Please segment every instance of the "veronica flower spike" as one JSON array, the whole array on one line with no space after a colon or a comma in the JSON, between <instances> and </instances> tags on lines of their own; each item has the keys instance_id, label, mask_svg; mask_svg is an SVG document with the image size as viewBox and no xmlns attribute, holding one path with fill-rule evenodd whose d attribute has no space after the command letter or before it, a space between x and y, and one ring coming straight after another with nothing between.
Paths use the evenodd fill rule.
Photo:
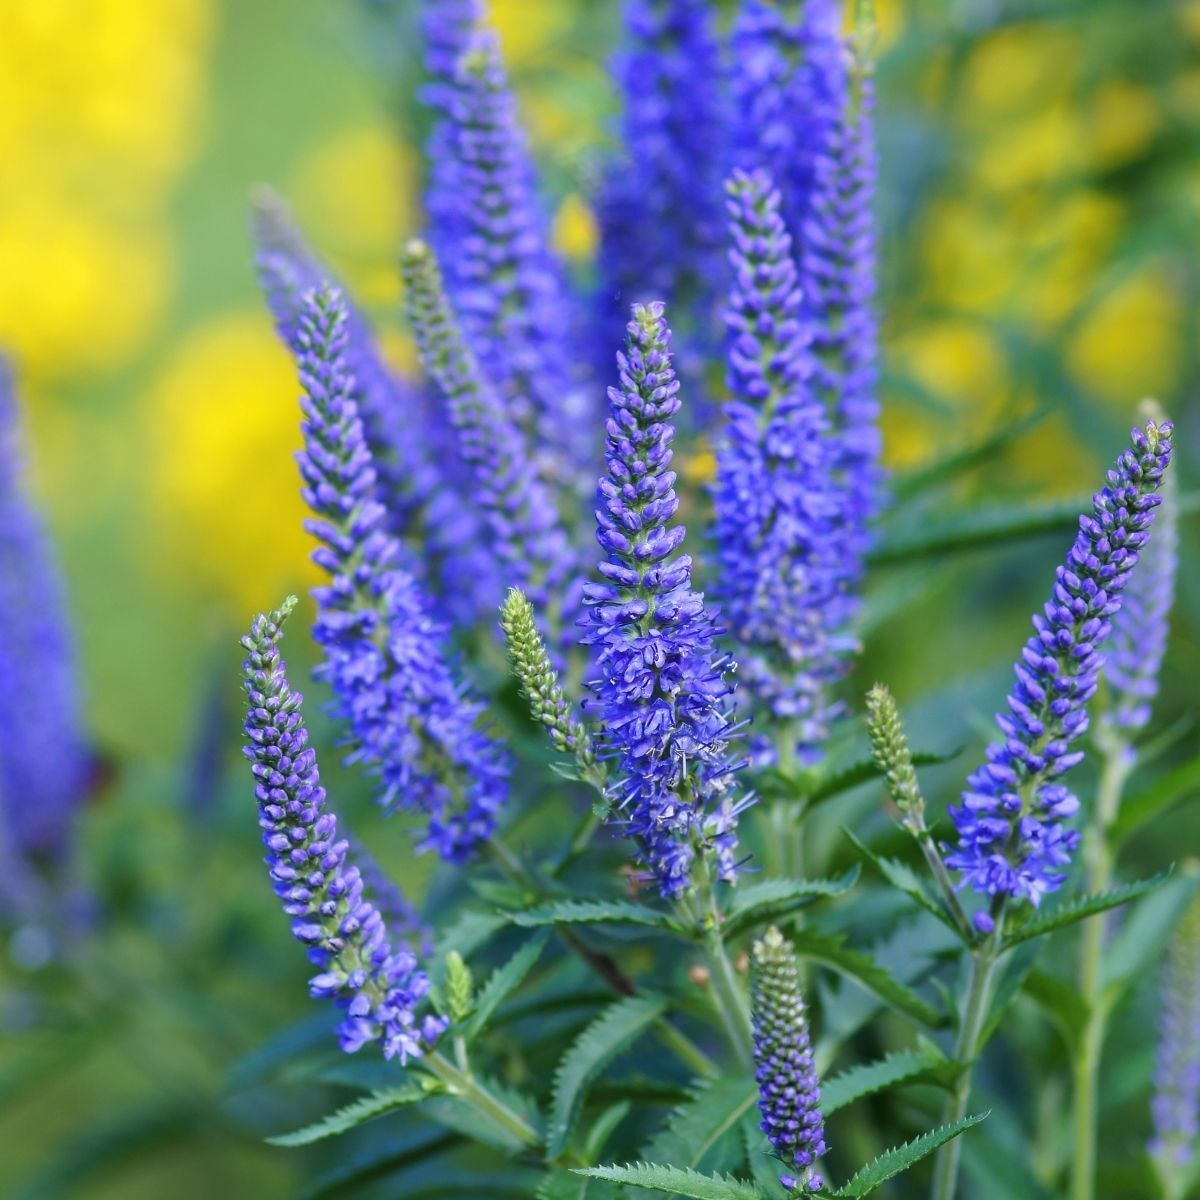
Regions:
<instances>
[{"instance_id":1,"label":"veronica flower spike","mask_svg":"<svg viewBox=\"0 0 1200 1200\"><path fill-rule=\"evenodd\" d=\"M643 863L665 897L677 898L691 886L691 868L697 852L712 856L717 877L730 881L736 876L736 817L746 802L733 800L733 762L729 754L732 662L716 646L718 628L700 593L691 588L691 558L676 554L686 530L671 522L677 509L671 446L680 400L669 348L670 334L661 303L633 307L625 351L618 355L619 385L608 390L611 406L605 451L607 473L598 484L597 539L606 556L598 568L603 581L586 586L586 642L594 647L598 674L590 707L600 725L602 746L617 763L613 794Z\"/></svg>"},{"instance_id":2,"label":"veronica flower spike","mask_svg":"<svg viewBox=\"0 0 1200 1200\"><path fill-rule=\"evenodd\" d=\"M445 270L447 292L462 323L465 338L513 418L531 442L547 476L577 488L578 469L593 457L582 431L590 427L588 391L575 376L579 356L572 351L574 301L566 286L564 269L551 251L548 225L537 199L535 174L494 33L468 22L470 6L439 1L425 19L429 64L435 80L425 95L441 115L433 134L428 208L432 217L430 236Z\"/></svg>"},{"instance_id":3,"label":"veronica flower spike","mask_svg":"<svg viewBox=\"0 0 1200 1200\"><path fill-rule=\"evenodd\" d=\"M69 853L71 824L87 788L90 762L81 719L74 649L60 576L47 534L26 490L16 398L10 366L0 357L0 682L0 839L8 843L6 854L29 865L60 866Z\"/></svg>"},{"instance_id":4,"label":"veronica flower spike","mask_svg":"<svg viewBox=\"0 0 1200 1200\"><path fill-rule=\"evenodd\" d=\"M435 256L424 243L413 239L404 249L402 263L407 309L423 365L448 405L450 420L457 431L461 453L470 468L479 503L486 512L493 537L492 549L510 584L523 588L539 613L548 613L552 629L563 606L572 603L562 595L573 566L569 546L550 492L540 474L530 467L525 440L467 343L449 303Z\"/></svg>"},{"instance_id":5,"label":"veronica flower spike","mask_svg":"<svg viewBox=\"0 0 1200 1200\"><path fill-rule=\"evenodd\" d=\"M1156 517L1154 535L1140 557L1139 567L1131 580L1113 624L1111 646L1104 673L1109 692L1107 704L1100 720L1104 738L1126 743L1148 725L1168 638L1170 613L1173 602L1179 554L1179 509L1178 482L1173 472L1164 479L1161 507ZM1162 419L1156 403L1143 406Z\"/></svg>"},{"instance_id":6,"label":"veronica flower spike","mask_svg":"<svg viewBox=\"0 0 1200 1200\"><path fill-rule=\"evenodd\" d=\"M337 817L327 808L315 753L309 745L299 694L291 690L279 649L282 627L296 601L291 597L278 611L257 617L242 644L246 654L243 679L247 700L245 755L251 761L267 863L273 887L292 923L292 933L305 947L318 972L309 982L313 997L333 999L346 1014L337 1031L341 1047L350 1053L378 1041L386 1058L415 1059L435 1043L446 1023L433 1015L418 1021L417 1010L430 985L411 950L391 946L379 912L365 896L360 872L348 860L348 841L338 838Z\"/></svg>"},{"instance_id":7,"label":"veronica flower spike","mask_svg":"<svg viewBox=\"0 0 1200 1200\"><path fill-rule=\"evenodd\" d=\"M1054 589L1016 666L1016 683L1008 698L1008 712L996 716L1001 737L988 747L986 763L970 777L961 805L950 809L959 843L945 862L976 890L998 898L1027 899L1035 905L1064 881L1064 869L1078 844L1079 834L1065 826L1080 804L1061 779L1084 755L1072 747L1088 727L1088 704L1096 690L1103 661L1100 652L1149 536L1172 449L1172 426L1151 422L1132 431L1132 446L1118 458L1106 484L1093 498L1092 512L1081 517L1079 532L1063 566L1058 567Z\"/></svg>"},{"instance_id":8,"label":"veronica flower spike","mask_svg":"<svg viewBox=\"0 0 1200 1200\"><path fill-rule=\"evenodd\" d=\"M766 711L766 731L778 732L785 743L777 749L787 759L797 751L808 760L820 752L834 710L828 693L853 642L831 633L850 567L839 553L837 527L841 493L834 475L837 465L822 404L812 391L808 332L790 239L782 220L780 194L765 171L735 172L728 184L733 285L724 316L727 329L730 395L718 444L714 510L721 599L733 632L741 644L740 667L747 693ZM756 758L774 757L776 750L764 733L756 742Z\"/></svg>"},{"instance_id":9,"label":"veronica flower spike","mask_svg":"<svg viewBox=\"0 0 1200 1200\"><path fill-rule=\"evenodd\" d=\"M398 543L383 528L383 509L373 498L374 472L354 401L355 385L346 363L347 311L340 293L327 287L306 295L297 344L304 413L304 447L298 456L306 501L316 517L308 526L322 544L312 556L331 581L313 592L319 609L313 635L326 654L319 672L333 687L337 710L349 727L352 760L362 762L381 779L381 800L388 805L396 799L427 814L430 826L422 848L433 848L446 860L460 862L493 832L498 812L508 795L508 758L481 727L482 706L453 678L443 647L445 631L432 617L417 582L400 564Z\"/></svg>"},{"instance_id":10,"label":"veronica flower spike","mask_svg":"<svg viewBox=\"0 0 1200 1200\"><path fill-rule=\"evenodd\" d=\"M1187 1169L1195 1158L1200 1144L1200 901L1193 901L1173 936L1163 978L1160 1035L1154 1080L1155 1090L1152 1105L1153 1134L1148 1147L1168 1197L1181 1196Z\"/></svg>"},{"instance_id":11,"label":"veronica flower spike","mask_svg":"<svg viewBox=\"0 0 1200 1200\"><path fill-rule=\"evenodd\" d=\"M785 1189L802 1195L821 1191L825 1180L816 1169L817 1160L826 1152L819 1088L804 1001L799 984L799 963L794 949L774 926L753 946L752 1001L753 1046L763 1130L785 1168L779 1179Z\"/></svg>"}]
</instances>

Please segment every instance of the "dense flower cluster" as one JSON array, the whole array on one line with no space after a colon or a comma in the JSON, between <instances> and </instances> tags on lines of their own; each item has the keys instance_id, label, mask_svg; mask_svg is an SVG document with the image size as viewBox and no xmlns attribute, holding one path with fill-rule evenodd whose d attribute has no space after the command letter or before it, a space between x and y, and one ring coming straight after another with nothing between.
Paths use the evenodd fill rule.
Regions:
<instances>
[{"instance_id":1,"label":"dense flower cluster","mask_svg":"<svg viewBox=\"0 0 1200 1200\"><path fill-rule=\"evenodd\" d=\"M836 534L841 495L834 479L835 450L828 437L824 407L812 392L808 334L789 237L780 212L780 196L766 172L736 173L729 185L734 282L725 316L729 339L729 399L718 447L718 468L714 499L720 597L733 634L742 643L738 665L749 695L805 754L815 753L826 739L831 709L828 688L838 674L839 654L848 642L836 628L841 616L842 566Z\"/></svg>"},{"instance_id":2,"label":"dense flower cluster","mask_svg":"<svg viewBox=\"0 0 1200 1200\"><path fill-rule=\"evenodd\" d=\"M475 494L488 519L493 539L492 550L510 584L523 586L540 612L557 612L564 601L563 592L572 564L568 543L548 487L529 461L525 440L464 340L444 290L437 263L426 245L414 240L405 247L402 263L408 314L416 336L423 365L447 403L449 419L458 433L461 452L472 471Z\"/></svg>"},{"instance_id":3,"label":"dense flower cluster","mask_svg":"<svg viewBox=\"0 0 1200 1200\"><path fill-rule=\"evenodd\" d=\"M348 843L338 837L336 815L326 810L315 752L308 746L299 693L291 691L278 647L282 624L293 606L291 602L272 614L259 616L242 642L245 651L244 684L248 702L245 753L251 761L267 863L274 888L292 922L292 933L306 948L319 973L309 981L312 996L333 999L347 1014L337 1030L342 1049L353 1052L370 1042L380 1042L384 1056L406 1062L435 1043L445 1024L431 1015L418 1023L417 1009L429 985L411 950L391 947L380 913L365 896L359 869L348 862Z\"/></svg>"},{"instance_id":4,"label":"dense flower cluster","mask_svg":"<svg viewBox=\"0 0 1200 1200\"><path fill-rule=\"evenodd\" d=\"M332 577L329 584L315 590L319 613L313 634L326 653L320 675L329 680L350 733L354 759L363 761L381 776L383 800L420 808L430 818L426 844L448 860L460 861L491 833L507 792L508 761L480 727L481 706L454 681L442 648L444 630L430 615L415 578L401 565L397 543L383 528L383 509L373 497L375 476L354 401L355 385L346 360L347 318L345 302L336 290L325 288L305 296L296 349L303 392L305 447L298 456L306 501L317 517L308 527L322 543L313 558Z\"/></svg>"},{"instance_id":5,"label":"dense flower cluster","mask_svg":"<svg viewBox=\"0 0 1200 1200\"><path fill-rule=\"evenodd\" d=\"M1194 902L1179 925L1172 941L1162 987L1162 1012L1155 1075L1155 1094L1152 1102L1153 1134L1149 1149L1168 1171L1189 1164L1195 1156L1200 1140L1200 902Z\"/></svg>"},{"instance_id":6,"label":"dense flower cluster","mask_svg":"<svg viewBox=\"0 0 1200 1200\"><path fill-rule=\"evenodd\" d=\"M536 196L535 173L493 33L479 27L476 5L426 6L427 64L433 79L425 95L440 117L432 136L431 171L427 202L431 218L430 239L444 269L447 294L462 323L464 336L491 385L497 389L510 416L531 440L531 452L554 479L576 479L576 468L590 460L588 440L581 435L591 420L587 389L580 387L571 346L573 303L562 267L550 250L548 228Z\"/></svg>"},{"instance_id":7,"label":"dense flower cluster","mask_svg":"<svg viewBox=\"0 0 1200 1200\"><path fill-rule=\"evenodd\" d=\"M49 865L61 863L69 851L71 822L86 790L90 758L81 725L73 646L61 583L47 536L24 488L17 407L11 370L0 358L0 682L0 841L14 860L24 856Z\"/></svg>"},{"instance_id":8,"label":"dense flower cluster","mask_svg":"<svg viewBox=\"0 0 1200 1200\"><path fill-rule=\"evenodd\" d=\"M623 101L621 140L625 154L610 164L598 202L601 229L600 270L601 329L607 329L630 302L664 298L671 302L677 325L682 315L699 346L707 342L719 283L722 233L721 184L726 158L726 117L722 67L711 7L705 0L626 0L624 13L625 41L613 67ZM684 373L689 382L701 379L700 369L687 362Z\"/></svg>"},{"instance_id":9,"label":"dense flower cluster","mask_svg":"<svg viewBox=\"0 0 1200 1200\"><path fill-rule=\"evenodd\" d=\"M691 588L691 557L676 554L686 530L672 521L678 506L671 463L674 419L681 405L669 348L670 334L661 303L634 307L625 351L618 355L619 383L608 391L611 404L605 452L608 474L599 481L596 536L606 556L599 568L603 581L586 586L589 628L584 640L595 647L599 675L589 709L598 720L604 745L619 762L616 796L630 834L638 840L642 857L665 896L676 897L689 887L691 867L698 844L712 849L720 878L732 879L735 873L736 819L740 806L732 799L733 767L729 752L732 663L715 645L719 630L700 593Z\"/></svg>"},{"instance_id":10,"label":"dense flower cluster","mask_svg":"<svg viewBox=\"0 0 1200 1200\"><path fill-rule=\"evenodd\" d=\"M1169 616L1174 598L1179 549L1179 504L1177 479L1172 472L1164 480L1161 505L1156 518L1153 537L1139 558L1139 565L1123 597L1121 608L1115 617L1104 675L1110 691L1110 701L1100 720L1103 726L1118 737L1127 740L1145 727L1150 719L1152 702L1157 693L1159 673L1166 650L1169 628Z\"/></svg>"},{"instance_id":11,"label":"dense flower cluster","mask_svg":"<svg viewBox=\"0 0 1200 1200\"><path fill-rule=\"evenodd\" d=\"M753 947L752 1002L753 1044L762 1128L787 1170L779 1180L788 1191L817 1192L824 1187L824 1179L813 1167L826 1150L819 1087L810 1040L806 1010L799 983L799 963L793 948L773 926Z\"/></svg>"},{"instance_id":12,"label":"dense flower cluster","mask_svg":"<svg viewBox=\"0 0 1200 1200\"><path fill-rule=\"evenodd\" d=\"M1002 738L988 746L986 763L970 777L961 805L950 809L960 840L946 863L978 892L1027 898L1034 904L1060 886L1079 835L1062 824L1078 811L1079 802L1060 778L1084 756L1071 746L1088 728L1087 705L1096 690L1102 662L1100 652L1153 521L1163 477L1171 456L1171 426L1150 424L1132 432L1132 447L1119 457L1105 487L1094 496L1092 514L1080 517L1080 530L1063 566L1058 567L1054 589L1016 666L1017 682L1007 701L1009 712L996 715Z\"/></svg>"}]
</instances>

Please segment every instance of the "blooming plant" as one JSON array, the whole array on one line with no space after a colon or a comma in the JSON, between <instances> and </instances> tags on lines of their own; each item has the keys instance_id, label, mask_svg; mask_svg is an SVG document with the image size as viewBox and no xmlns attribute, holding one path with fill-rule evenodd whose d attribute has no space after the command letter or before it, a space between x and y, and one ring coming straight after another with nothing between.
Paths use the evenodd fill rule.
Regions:
<instances>
[{"instance_id":1,"label":"blooming plant","mask_svg":"<svg viewBox=\"0 0 1200 1200\"><path fill-rule=\"evenodd\" d=\"M415 851L437 854L467 894L430 951L388 931L328 803L279 646L294 600L257 619L245 640L246 734L272 882L319 972L309 986L343 1010L338 1036L347 1051L375 1042L403 1075L283 1143L309 1143L403 1105L513 1159L515 1195L610 1197L637 1190L712 1199L796 1194L862 1197L933 1153L932 1200L960 1195L960 1136L986 1116L972 1107L973 1069L1051 933L1082 924L1079 979L1068 991L1083 1024L1070 1032L1076 1153L1065 1173L1075 1198L1093 1196L1099 1054L1116 981L1100 982L1100 913L1162 886L1163 878L1113 887L1118 807L1163 656L1176 556L1171 424L1149 411L1092 500L1023 649L995 738L944 823L927 803L895 701L880 685L865 700L872 758L857 761L848 679L861 638L863 579L889 489L879 463L871 16L864 6L848 36L829 0L791 6L744 0L723 49L713 9L701 0L628 0L617 76L623 95L622 146L603 171L597 289L578 288L551 251L534 169L497 47L478 0L422 6L431 129L426 235L405 245L400 269L425 379L402 381L384 365L368 326L272 200L257 213L262 282L300 373L305 445L298 459L322 570L313 631L352 763L371 776L384 809L418 815ZM935 957L887 965L860 948L859 870L812 878L803 835L816 807L881 775L918 866L850 837L856 852L919 917ZM1172 959L1152 1154L1169 1192L1195 1137L1195 1071L1179 1067L1194 937ZM884 1089L944 1092L941 1120L863 1166L838 1141L836 1111ZM678 456L707 440L716 455L707 532L684 529ZM822 1077L865 1022L889 1009L910 1028L904 1049ZM511 673L545 748L498 701L492 613L498 613ZM644 1081L608 1082L606 1067L638 1042L657 1042L666 1057ZM1074 785L1097 709L1095 747L1106 767L1094 807L1085 810ZM844 1017L824 970L859 984L871 1001ZM496 1060L504 1026L518 1030L520 1066ZM687 79L704 64L723 84L698 95ZM495 956L499 964L480 989L467 962ZM1062 900L1081 858L1091 891ZM585 1009L564 1028L549 1015L561 1003ZM654 1088L680 1092L663 1123ZM1191 880L1166 891L1177 910Z\"/></svg>"},{"instance_id":2,"label":"blooming plant","mask_svg":"<svg viewBox=\"0 0 1200 1200\"><path fill-rule=\"evenodd\" d=\"M1190 865L1128 881L1118 855L1126 841L1191 787L1196 765L1145 789L1140 775L1174 745L1150 733L1181 548L1173 424L1149 401L1089 502L979 527L937 512L944 489L1006 444L1006 431L895 478L882 467L873 16L868 2L846 17L838 0L624 0L613 146L590 172L599 246L594 269L574 270L556 254L534 160L483 0L417 0L428 126L425 221L398 250L405 310L421 369L410 377L391 365L369 320L270 193L255 199L253 225L261 290L299 377L297 473L320 578L310 602L267 597L242 640L243 741L271 890L308 958L316 1017L261 1055L302 1083L314 1119L268 1140L292 1148L342 1138L313 1194L436 1196L612 1200L650 1193L716 1200L928 1194L932 1200L1110 1196L1098 1165L1107 1040L1120 1006L1167 944L1157 1058L1147 1037L1138 1084L1146 1102L1135 1184L1183 1200L1200 1186L1200 914ZM71 856L70 825L90 767L75 714L69 637L43 535L18 474L10 379L0 373L0 816L0 903L14 923L43 921ZM1032 531L1062 534L1063 550L974 770L954 752L914 752L895 696L855 670L899 590L873 591L885 568ZM1036 1077L999 1085L995 1040L1034 1049ZM317 659L307 704L283 656ZM392 876L372 857L390 842L413 876Z\"/></svg>"}]
</instances>

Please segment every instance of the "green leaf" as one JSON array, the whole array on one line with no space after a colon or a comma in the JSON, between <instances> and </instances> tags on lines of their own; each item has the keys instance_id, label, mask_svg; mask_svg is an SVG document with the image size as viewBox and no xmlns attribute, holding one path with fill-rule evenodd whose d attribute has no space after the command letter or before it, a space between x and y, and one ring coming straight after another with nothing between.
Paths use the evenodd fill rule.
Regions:
<instances>
[{"instance_id":1,"label":"green leaf","mask_svg":"<svg viewBox=\"0 0 1200 1200\"><path fill-rule=\"evenodd\" d=\"M549 1159L557 1158L565 1148L588 1085L604 1066L625 1049L665 1010L666 1002L658 997L634 996L617 1001L601 1013L580 1035L567 1051L556 1071L547 1138L546 1153Z\"/></svg>"},{"instance_id":2,"label":"green leaf","mask_svg":"<svg viewBox=\"0 0 1200 1200\"><path fill-rule=\"evenodd\" d=\"M1022 991L1037 1003L1053 1020L1069 1049L1074 1048L1087 1021L1087 1007L1082 997L1074 986L1048 973L1036 969L1029 972L1022 984Z\"/></svg>"},{"instance_id":3,"label":"green leaf","mask_svg":"<svg viewBox=\"0 0 1200 1200\"><path fill-rule=\"evenodd\" d=\"M918 466L909 472L895 479L891 487L893 498L897 500L911 499L944 482L950 481L971 469L986 462L1044 421L1049 413L1049 409L1041 409L1019 419L1005 422L976 441Z\"/></svg>"},{"instance_id":4,"label":"green leaf","mask_svg":"<svg viewBox=\"0 0 1200 1200\"><path fill-rule=\"evenodd\" d=\"M507 963L492 973L476 997L474 1013L461 1031L468 1043L477 1038L498 1006L521 984L540 956L548 938L548 933L542 932L533 937L520 948Z\"/></svg>"},{"instance_id":5,"label":"green leaf","mask_svg":"<svg viewBox=\"0 0 1200 1200\"><path fill-rule=\"evenodd\" d=\"M839 895L854 885L860 873L856 865L837 879L800 880L774 879L765 880L737 890L728 911L722 928L726 937L733 937L750 927L778 919L822 897Z\"/></svg>"},{"instance_id":6,"label":"green leaf","mask_svg":"<svg viewBox=\"0 0 1200 1200\"><path fill-rule=\"evenodd\" d=\"M1003 1022L1008 1009L1018 996L1042 949L1043 943L1033 940L1027 940L1010 955L1002 959L999 967L1000 973L998 981L994 986L987 1016L975 1048L976 1055L987 1044Z\"/></svg>"},{"instance_id":7,"label":"green leaf","mask_svg":"<svg viewBox=\"0 0 1200 1200\"><path fill-rule=\"evenodd\" d=\"M329 1168L304 1185L297 1195L297 1200L323 1200L327 1197L341 1198L358 1194L357 1189L366 1183L386 1177L406 1168L425 1161L460 1142L455 1135L435 1126L412 1122L410 1130L398 1126L396 1133L383 1144L371 1144L359 1152L341 1150Z\"/></svg>"},{"instance_id":8,"label":"green leaf","mask_svg":"<svg viewBox=\"0 0 1200 1200\"><path fill-rule=\"evenodd\" d=\"M1123 800L1110 832L1110 840L1114 846L1118 846L1152 820L1182 801L1200 794L1200 756L1171 771L1149 787Z\"/></svg>"},{"instance_id":9,"label":"green leaf","mask_svg":"<svg viewBox=\"0 0 1200 1200\"><path fill-rule=\"evenodd\" d=\"M931 1047L922 1049L896 1052L881 1059L851 1068L821 1083L821 1110L827 1116L864 1097L900 1083L926 1076L933 1069L946 1065L947 1060Z\"/></svg>"},{"instance_id":10,"label":"green leaf","mask_svg":"<svg viewBox=\"0 0 1200 1200\"><path fill-rule=\"evenodd\" d=\"M1071 900L1050 911L1038 910L1027 920L1009 930L1004 939L1004 948L1010 948L1027 940L1076 923L1094 915L1122 905L1163 885L1171 875L1171 868L1146 880L1113 888L1105 892Z\"/></svg>"},{"instance_id":11,"label":"green leaf","mask_svg":"<svg viewBox=\"0 0 1200 1200\"><path fill-rule=\"evenodd\" d=\"M934 558L1040 535L1059 533L1067 536L1076 528L1079 515L1090 509L1090 498L1081 497L1074 500L1027 503L1000 503L953 515L942 520L932 520L908 529L886 533L881 543L868 557L873 565L898 563L911 564L921 559Z\"/></svg>"},{"instance_id":12,"label":"green leaf","mask_svg":"<svg viewBox=\"0 0 1200 1200\"><path fill-rule=\"evenodd\" d=\"M900 1146L888 1150L853 1176L846 1184L830 1193L836 1197L857 1200L909 1168L944 1144L985 1119L987 1113L965 1117L961 1120L930 1131Z\"/></svg>"},{"instance_id":13,"label":"green leaf","mask_svg":"<svg viewBox=\"0 0 1200 1200\"><path fill-rule=\"evenodd\" d=\"M1102 968L1102 983L1106 1004L1114 1004L1128 984L1142 977L1147 970L1161 958L1165 946L1179 918L1194 894L1199 881L1194 868L1181 871L1155 894L1131 912L1105 950Z\"/></svg>"},{"instance_id":14,"label":"green leaf","mask_svg":"<svg viewBox=\"0 0 1200 1200\"><path fill-rule=\"evenodd\" d=\"M809 808L873 780L883 778L884 773L872 757L857 761L831 775L816 781L806 793ZM953 751L944 753L926 751L913 753L912 759L915 766L937 765L951 761L961 755L962 747Z\"/></svg>"},{"instance_id":15,"label":"green leaf","mask_svg":"<svg viewBox=\"0 0 1200 1200\"><path fill-rule=\"evenodd\" d=\"M725 1176L699 1174L688 1169L649 1163L635 1163L621 1166L615 1165L578 1169L574 1173L578 1175L670 1194L694 1200L764 1200L764 1194L754 1185Z\"/></svg>"},{"instance_id":16,"label":"green leaf","mask_svg":"<svg viewBox=\"0 0 1200 1200\"><path fill-rule=\"evenodd\" d=\"M864 857L872 863L888 882L911 898L922 908L934 916L961 938L961 932L943 903L930 891L925 882L905 863L878 854L862 843L850 830L843 828L844 833Z\"/></svg>"},{"instance_id":17,"label":"green leaf","mask_svg":"<svg viewBox=\"0 0 1200 1200\"><path fill-rule=\"evenodd\" d=\"M930 1027L937 1028L947 1024L947 1018L910 988L897 980L868 955L845 945L843 936L832 937L806 930L792 931L791 938L798 954L824 963L850 978L887 1003Z\"/></svg>"},{"instance_id":18,"label":"green leaf","mask_svg":"<svg viewBox=\"0 0 1200 1200\"><path fill-rule=\"evenodd\" d=\"M536 1200L610 1200L617 1193L612 1185L606 1182L592 1179L583 1178L564 1168L554 1170L544 1178L536 1193Z\"/></svg>"},{"instance_id":19,"label":"green leaf","mask_svg":"<svg viewBox=\"0 0 1200 1200\"><path fill-rule=\"evenodd\" d=\"M441 1093L432 1096L422 1105L421 1114L472 1140L499 1150L506 1154L515 1154L526 1148L508 1128L457 1096ZM539 1126L539 1118L528 1097L494 1079L481 1078L480 1082L511 1109L518 1113L535 1129Z\"/></svg>"},{"instance_id":20,"label":"green leaf","mask_svg":"<svg viewBox=\"0 0 1200 1200\"><path fill-rule=\"evenodd\" d=\"M426 1099L431 1093L419 1085L406 1084L387 1090L373 1093L339 1109L317 1122L290 1133L267 1138L268 1144L284 1147L297 1147L342 1134L360 1125L397 1109Z\"/></svg>"},{"instance_id":21,"label":"green leaf","mask_svg":"<svg viewBox=\"0 0 1200 1200\"><path fill-rule=\"evenodd\" d=\"M614 1103L600 1114L592 1125L583 1144L582 1151L585 1161L593 1160L598 1157L608 1139L632 1109L632 1102L626 1099Z\"/></svg>"},{"instance_id":22,"label":"green leaf","mask_svg":"<svg viewBox=\"0 0 1200 1200\"><path fill-rule=\"evenodd\" d=\"M558 924L623 924L668 929L677 928L676 924L667 914L648 907L629 902L596 900L564 900L524 911L505 914L505 919L520 927L535 927Z\"/></svg>"},{"instance_id":23,"label":"green leaf","mask_svg":"<svg viewBox=\"0 0 1200 1200\"><path fill-rule=\"evenodd\" d=\"M757 1098L757 1089L752 1080L737 1074L700 1085L689 1099L669 1116L666 1124L640 1151L651 1161L668 1160L694 1169L700 1166L706 1155L725 1133L736 1127L738 1121L753 1105Z\"/></svg>"},{"instance_id":24,"label":"green leaf","mask_svg":"<svg viewBox=\"0 0 1200 1200\"><path fill-rule=\"evenodd\" d=\"M506 918L499 913L468 910L462 913L440 933L431 961L430 976L435 988L440 989L444 979L446 958L450 951L457 950L465 960L506 926Z\"/></svg>"}]
</instances>

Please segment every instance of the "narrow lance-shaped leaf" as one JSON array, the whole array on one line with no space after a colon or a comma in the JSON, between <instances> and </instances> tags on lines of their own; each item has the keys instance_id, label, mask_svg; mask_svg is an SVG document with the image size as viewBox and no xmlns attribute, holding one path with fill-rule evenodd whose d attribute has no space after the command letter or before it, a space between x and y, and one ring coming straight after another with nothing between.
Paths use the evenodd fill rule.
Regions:
<instances>
[{"instance_id":1,"label":"narrow lance-shaped leaf","mask_svg":"<svg viewBox=\"0 0 1200 1200\"><path fill-rule=\"evenodd\" d=\"M859 875L859 868L855 866L836 879L802 880L770 879L738 889L730 906L723 927L726 937L732 937L752 926L779 919L820 898L839 895L853 886Z\"/></svg>"},{"instance_id":2,"label":"narrow lance-shaped leaf","mask_svg":"<svg viewBox=\"0 0 1200 1200\"><path fill-rule=\"evenodd\" d=\"M510 960L492 974L475 999L474 1011L462 1032L468 1042L474 1040L483 1030L496 1009L524 980L536 962L545 946L548 934L539 933L523 945Z\"/></svg>"},{"instance_id":3,"label":"narrow lance-shaped leaf","mask_svg":"<svg viewBox=\"0 0 1200 1200\"><path fill-rule=\"evenodd\" d=\"M932 1070L946 1065L947 1060L929 1047L921 1050L900 1051L881 1059L851 1068L825 1081L822 1086L821 1107L826 1116L862 1098L903 1082L915 1080L926 1075Z\"/></svg>"},{"instance_id":4,"label":"narrow lance-shaped leaf","mask_svg":"<svg viewBox=\"0 0 1200 1200\"><path fill-rule=\"evenodd\" d=\"M725 1176L705 1175L684 1168L648 1163L619 1165L579 1169L574 1172L579 1175L687 1198L691 1200L764 1200L764 1194L754 1185Z\"/></svg>"},{"instance_id":5,"label":"narrow lance-shaped leaf","mask_svg":"<svg viewBox=\"0 0 1200 1200\"><path fill-rule=\"evenodd\" d=\"M586 1088L604 1066L642 1034L665 1010L665 1000L656 997L634 996L615 1002L589 1025L567 1051L556 1072L546 1148L548 1158L557 1158L566 1146Z\"/></svg>"},{"instance_id":6,"label":"narrow lance-shaped leaf","mask_svg":"<svg viewBox=\"0 0 1200 1200\"><path fill-rule=\"evenodd\" d=\"M288 1134L280 1135L266 1139L269 1144L284 1147L297 1147L342 1134L366 1122L427 1098L431 1093L428 1088L407 1083L389 1090L376 1092L339 1109L321 1120Z\"/></svg>"}]
</instances>

